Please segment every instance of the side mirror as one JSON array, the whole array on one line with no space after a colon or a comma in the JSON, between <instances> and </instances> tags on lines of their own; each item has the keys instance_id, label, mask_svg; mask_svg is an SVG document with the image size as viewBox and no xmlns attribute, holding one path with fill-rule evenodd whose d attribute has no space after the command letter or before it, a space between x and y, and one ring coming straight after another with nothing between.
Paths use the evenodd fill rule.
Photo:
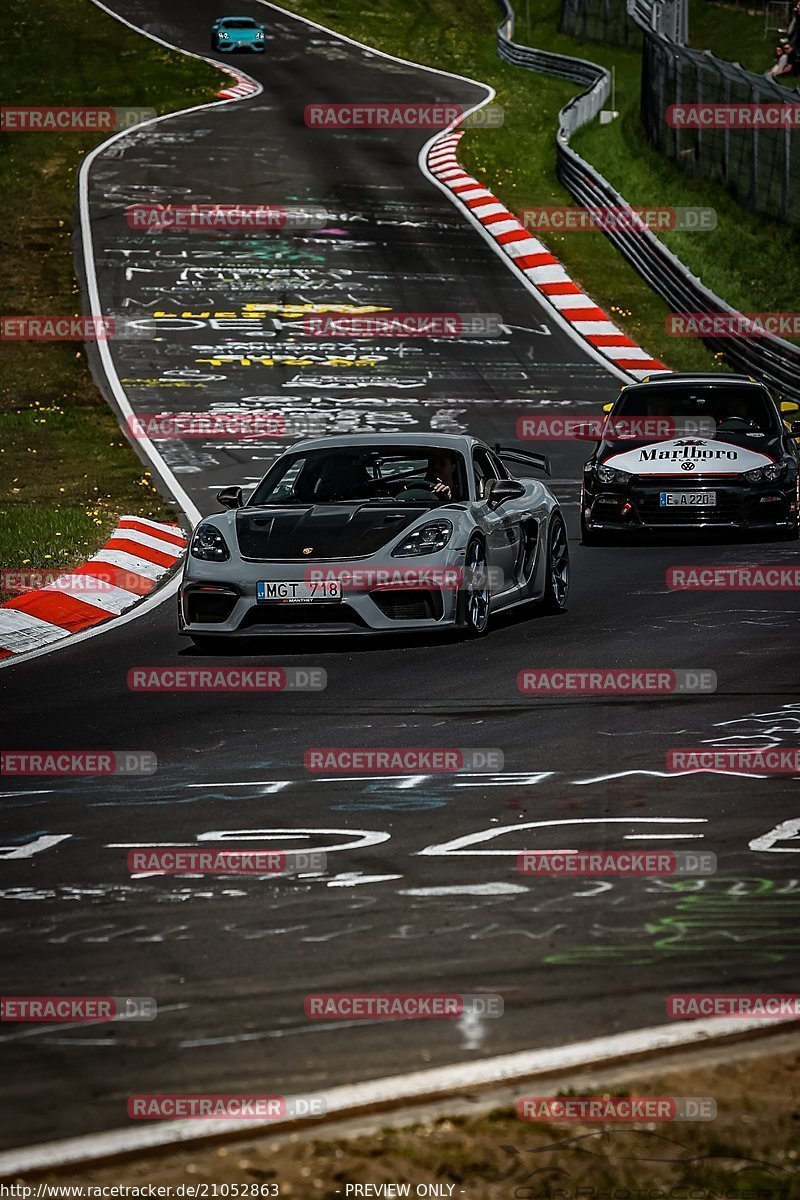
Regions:
<instances>
[{"instance_id":1,"label":"side mirror","mask_svg":"<svg viewBox=\"0 0 800 1200\"><path fill-rule=\"evenodd\" d=\"M779 406L782 413L795 413L800 411L800 404L793 401L782 401Z\"/></svg>"},{"instance_id":2,"label":"side mirror","mask_svg":"<svg viewBox=\"0 0 800 1200\"><path fill-rule=\"evenodd\" d=\"M602 411L605 413L610 413L614 406L614 402L610 402L602 406Z\"/></svg>"},{"instance_id":3,"label":"side mirror","mask_svg":"<svg viewBox=\"0 0 800 1200\"><path fill-rule=\"evenodd\" d=\"M487 501L491 508L497 508L507 501L520 498L525 495L525 487L521 482L512 479L506 480L493 480Z\"/></svg>"},{"instance_id":4,"label":"side mirror","mask_svg":"<svg viewBox=\"0 0 800 1200\"><path fill-rule=\"evenodd\" d=\"M217 502L224 508L229 509L237 509L243 506L244 502L242 488L240 487L229 487L219 491L216 495Z\"/></svg>"}]
</instances>

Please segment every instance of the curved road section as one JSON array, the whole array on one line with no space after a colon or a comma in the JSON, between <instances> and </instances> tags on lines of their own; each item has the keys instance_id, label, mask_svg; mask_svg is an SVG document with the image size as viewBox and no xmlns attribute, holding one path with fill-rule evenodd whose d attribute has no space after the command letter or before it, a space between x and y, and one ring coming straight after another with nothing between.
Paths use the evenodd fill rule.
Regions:
<instances>
[{"instance_id":1,"label":"curved road section","mask_svg":"<svg viewBox=\"0 0 800 1200\"><path fill-rule=\"evenodd\" d=\"M3 778L5 822L0 871L7 993L155 997L156 1020L93 1025L4 1025L4 1148L122 1126L132 1093L227 1092L291 1093L661 1024L670 992L792 990L789 965L798 943L795 779L786 775L666 773L667 750L682 746L797 746L800 735L791 593L669 591L665 571L674 564L788 562L795 549L778 543L582 548L577 541L577 497L584 453L579 443L552 443L553 484L570 522L575 586L565 616L511 615L477 645L432 640L279 642L212 660L177 639L172 601L80 645L2 671L5 748L114 749L154 753L158 771L140 776ZM481 103L485 88L387 59L267 6L242 5L270 27L267 55L240 64L264 86L255 98L173 117L124 136L98 155L89 174L90 231L103 310L129 316L147 336L112 342L113 365L135 414L230 411L279 414L286 432L280 440L161 439L165 488L180 488L191 511L212 512L218 487L252 484L291 437L306 431L454 430L513 443L520 416L597 413L619 382L570 338L416 164L429 133L311 129L303 121L307 104L370 101ZM501 315L502 336L440 341L324 339L305 332L308 305ZM644 847L716 854L717 874L698 878L550 878L519 874L518 851ZM126 861L130 848L165 845L326 851L326 866L287 878L130 875ZM125 214L130 205L192 202L318 206L328 217L316 227L244 235L133 229ZM715 670L718 691L641 697L537 696L518 690L519 671L561 667ZM306 1018L305 995L326 991L501 994L503 1017L392 1021ZM133 668L220 665L324 670L325 691L137 692L127 685ZM312 747L452 747L502 753L455 774L308 771L305 756ZM131 0L116 11L134 25L191 52L206 53L215 5Z\"/></svg>"}]
</instances>

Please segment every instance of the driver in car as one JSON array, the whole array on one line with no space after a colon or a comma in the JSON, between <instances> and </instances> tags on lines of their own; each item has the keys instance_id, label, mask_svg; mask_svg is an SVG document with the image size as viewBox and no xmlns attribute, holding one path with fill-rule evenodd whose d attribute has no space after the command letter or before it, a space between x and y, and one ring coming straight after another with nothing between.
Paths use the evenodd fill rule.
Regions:
<instances>
[{"instance_id":1,"label":"driver in car","mask_svg":"<svg viewBox=\"0 0 800 1200\"><path fill-rule=\"evenodd\" d=\"M426 474L426 480L431 486L431 490L438 496L448 501L461 499L455 457L445 452L431 456Z\"/></svg>"}]
</instances>

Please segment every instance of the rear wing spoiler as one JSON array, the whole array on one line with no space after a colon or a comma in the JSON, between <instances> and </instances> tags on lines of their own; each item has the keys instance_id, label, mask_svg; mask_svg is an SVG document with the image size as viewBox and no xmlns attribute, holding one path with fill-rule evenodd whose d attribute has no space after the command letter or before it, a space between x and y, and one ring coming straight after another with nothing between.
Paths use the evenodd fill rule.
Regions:
<instances>
[{"instance_id":1,"label":"rear wing spoiler","mask_svg":"<svg viewBox=\"0 0 800 1200\"><path fill-rule=\"evenodd\" d=\"M545 455L531 451L512 448L505 448L496 442L494 449L499 458L523 465L532 466L543 471L547 476L551 476L550 459Z\"/></svg>"}]
</instances>

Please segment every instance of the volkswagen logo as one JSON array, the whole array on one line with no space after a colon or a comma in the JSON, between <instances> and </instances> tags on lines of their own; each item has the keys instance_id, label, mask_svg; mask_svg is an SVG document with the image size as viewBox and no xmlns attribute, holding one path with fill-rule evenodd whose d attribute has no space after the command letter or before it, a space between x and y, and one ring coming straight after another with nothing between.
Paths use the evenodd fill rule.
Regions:
<instances>
[{"instance_id":1,"label":"volkswagen logo","mask_svg":"<svg viewBox=\"0 0 800 1200\"><path fill-rule=\"evenodd\" d=\"M681 469L685 471L693 471L695 468L695 464L690 461L684 461L681 465Z\"/></svg>"},{"instance_id":2,"label":"volkswagen logo","mask_svg":"<svg viewBox=\"0 0 800 1200\"><path fill-rule=\"evenodd\" d=\"M311 546L303 548L302 554L307 556L311 554L313 550L313 546Z\"/></svg>"}]
</instances>

